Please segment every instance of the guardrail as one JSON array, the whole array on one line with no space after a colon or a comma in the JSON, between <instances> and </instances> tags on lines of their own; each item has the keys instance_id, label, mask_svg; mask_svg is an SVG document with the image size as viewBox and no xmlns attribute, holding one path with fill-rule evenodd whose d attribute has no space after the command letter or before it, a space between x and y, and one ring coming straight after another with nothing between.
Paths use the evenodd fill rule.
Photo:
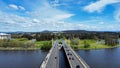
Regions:
<instances>
[{"instance_id":1,"label":"guardrail","mask_svg":"<svg viewBox=\"0 0 120 68\"><path fill-rule=\"evenodd\" d=\"M74 52L76 51L72 51L74 50L70 47L71 50L74 54L77 59L78 57L78 59L83 66L85 68L90 68L88 64L78 55Z\"/></svg>"}]
</instances>

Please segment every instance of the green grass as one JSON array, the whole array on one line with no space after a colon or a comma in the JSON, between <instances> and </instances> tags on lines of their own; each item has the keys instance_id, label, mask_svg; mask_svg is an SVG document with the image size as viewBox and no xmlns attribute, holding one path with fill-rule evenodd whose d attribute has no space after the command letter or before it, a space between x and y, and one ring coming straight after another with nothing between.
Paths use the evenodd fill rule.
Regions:
<instances>
[{"instance_id":1,"label":"green grass","mask_svg":"<svg viewBox=\"0 0 120 68\"><path fill-rule=\"evenodd\" d=\"M85 40L80 40L78 47L78 49L85 49L83 50L92 49L99 49L112 48L118 47L120 45L114 46L110 46L100 43L99 44L95 42L97 42L97 40L87 39ZM90 47L86 48L84 48L84 41L86 41L86 43L90 44ZM67 43L70 44L70 40L66 40ZM75 45L71 45L71 46L73 49Z\"/></svg>"},{"instance_id":2,"label":"green grass","mask_svg":"<svg viewBox=\"0 0 120 68\"><path fill-rule=\"evenodd\" d=\"M30 41L26 38L15 38L14 40L26 42L26 41Z\"/></svg>"},{"instance_id":3,"label":"green grass","mask_svg":"<svg viewBox=\"0 0 120 68\"><path fill-rule=\"evenodd\" d=\"M48 48L46 47L50 48L48 47L52 45L50 42L52 41L37 41L36 43L35 41L35 46L36 48L40 48L41 49L43 47L45 47Z\"/></svg>"},{"instance_id":4,"label":"green grass","mask_svg":"<svg viewBox=\"0 0 120 68\"><path fill-rule=\"evenodd\" d=\"M35 45L37 48L41 48L41 46L45 43L50 41L37 41L36 40Z\"/></svg>"},{"instance_id":5,"label":"green grass","mask_svg":"<svg viewBox=\"0 0 120 68\"><path fill-rule=\"evenodd\" d=\"M4 47L0 47L0 50L37 50L37 48L27 48L15 47L11 47L13 48L9 47L5 48Z\"/></svg>"},{"instance_id":6,"label":"green grass","mask_svg":"<svg viewBox=\"0 0 120 68\"><path fill-rule=\"evenodd\" d=\"M42 44L46 42L44 41L39 41L35 42L35 47L37 48L41 48L41 46L44 45Z\"/></svg>"}]
</instances>

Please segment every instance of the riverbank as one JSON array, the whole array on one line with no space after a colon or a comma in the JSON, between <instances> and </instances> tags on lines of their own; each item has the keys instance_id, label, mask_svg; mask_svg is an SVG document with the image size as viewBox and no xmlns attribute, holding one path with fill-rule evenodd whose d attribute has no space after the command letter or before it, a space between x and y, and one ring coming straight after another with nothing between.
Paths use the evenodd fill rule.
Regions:
<instances>
[{"instance_id":1,"label":"riverbank","mask_svg":"<svg viewBox=\"0 0 120 68\"><path fill-rule=\"evenodd\" d=\"M70 44L72 48L76 50L77 49L77 50L94 50L94 49L107 49L107 48L116 48L116 47L119 47L120 45L116 45L116 46L108 46L108 45L105 45L103 41L97 41L98 40L86 39L86 40L79 40L79 45L72 45L70 40L66 40L67 44L69 45ZM52 42L51 41L35 41L34 43L31 44L31 43L28 43L23 45L21 47L10 47L10 46L13 45L12 43L11 45L8 45L9 47L0 47L0 50L40 50L41 49L41 50L49 50L52 47ZM23 43L30 41L30 40L19 39L19 41L20 41ZM89 44L90 46L86 48L84 47L84 41L86 41L87 44ZM18 41L16 42L16 39L14 44L17 43ZM29 44L30 47L28 47L28 44ZM14 46L16 46L15 44ZM20 46L20 45L19 45ZM77 48L76 48L77 47Z\"/></svg>"},{"instance_id":2,"label":"riverbank","mask_svg":"<svg viewBox=\"0 0 120 68\"><path fill-rule=\"evenodd\" d=\"M29 40L26 38L14 38L16 39L6 40L0 40L0 50L39 50L37 49L41 50L39 49L44 50L49 50L52 46L52 42L50 41L37 41Z\"/></svg>"},{"instance_id":3,"label":"riverbank","mask_svg":"<svg viewBox=\"0 0 120 68\"><path fill-rule=\"evenodd\" d=\"M118 46L101 46L100 47L98 46L93 47L95 46L92 47L92 46L88 48L85 48L81 47L76 50L92 50L105 49L116 48L120 46L120 45L116 45Z\"/></svg>"},{"instance_id":4,"label":"riverbank","mask_svg":"<svg viewBox=\"0 0 120 68\"><path fill-rule=\"evenodd\" d=\"M34 43L32 47L25 47L27 48L21 47L0 47L0 50L41 50L39 49L44 50L49 50L50 49L52 44L51 45L50 41L38 41L34 42Z\"/></svg>"},{"instance_id":5,"label":"riverbank","mask_svg":"<svg viewBox=\"0 0 120 68\"><path fill-rule=\"evenodd\" d=\"M6 47L8 48L0 47L0 50L41 50L38 48L20 48L12 47L14 48Z\"/></svg>"}]
</instances>

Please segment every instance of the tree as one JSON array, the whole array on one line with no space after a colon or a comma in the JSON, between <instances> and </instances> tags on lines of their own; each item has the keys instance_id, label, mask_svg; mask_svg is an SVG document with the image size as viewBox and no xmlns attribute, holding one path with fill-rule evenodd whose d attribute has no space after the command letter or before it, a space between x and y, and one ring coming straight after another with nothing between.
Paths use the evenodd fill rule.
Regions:
<instances>
[{"instance_id":1,"label":"tree","mask_svg":"<svg viewBox=\"0 0 120 68\"><path fill-rule=\"evenodd\" d=\"M79 41L79 39L77 38L75 38L71 40L71 44L74 49L78 49Z\"/></svg>"},{"instance_id":2,"label":"tree","mask_svg":"<svg viewBox=\"0 0 120 68\"><path fill-rule=\"evenodd\" d=\"M84 43L84 48L86 48L90 47L90 43L89 45L85 40Z\"/></svg>"},{"instance_id":3,"label":"tree","mask_svg":"<svg viewBox=\"0 0 120 68\"><path fill-rule=\"evenodd\" d=\"M112 38L108 35L106 35L105 38L105 44L110 46L114 46L118 44L119 44L118 39L114 39Z\"/></svg>"},{"instance_id":4,"label":"tree","mask_svg":"<svg viewBox=\"0 0 120 68\"><path fill-rule=\"evenodd\" d=\"M46 43L45 41L41 47L42 50L50 50L50 49L52 46L52 41L49 42L48 40Z\"/></svg>"},{"instance_id":5,"label":"tree","mask_svg":"<svg viewBox=\"0 0 120 68\"><path fill-rule=\"evenodd\" d=\"M79 39L77 38L75 38L71 40L71 44L74 45L79 45Z\"/></svg>"}]
</instances>

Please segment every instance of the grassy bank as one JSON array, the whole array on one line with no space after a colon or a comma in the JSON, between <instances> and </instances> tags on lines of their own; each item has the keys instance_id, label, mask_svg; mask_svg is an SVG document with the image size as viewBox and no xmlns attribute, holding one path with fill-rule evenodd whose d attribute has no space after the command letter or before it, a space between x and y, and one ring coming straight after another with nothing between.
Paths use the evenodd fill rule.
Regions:
<instances>
[{"instance_id":1,"label":"grassy bank","mask_svg":"<svg viewBox=\"0 0 120 68\"><path fill-rule=\"evenodd\" d=\"M93 49L101 49L110 48L114 48L120 46L120 45L112 46L105 45L104 43L96 40L91 40L93 39L89 40L91 39L88 39L84 40L79 40L79 45L72 45L70 40L66 40L67 43L70 44L73 49L75 49L76 46L78 50L79 49L88 50ZM89 47L85 48L84 45L85 45L84 42L85 40L88 45L89 43Z\"/></svg>"},{"instance_id":2,"label":"grassy bank","mask_svg":"<svg viewBox=\"0 0 120 68\"><path fill-rule=\"evenodd\" d=\"M52 46L52 42L50 41L34 41L34 42L31 40L25 39L27 38L14 38L16 39L8 40L0 40L0 50L34 50L38 49L45 50L49 50Z\"/></svg>"},{"instance_id":3,"label":"grassy bank","mask_svg":"<svg viewBox=\"0 0 120 68\"><path fill-rule=\"evenodd\" d=\"M5 40L0 40L0 50L33 50L37 49L37 47L36 49L33 41L32 43L32 41L25 38L15 38L17 39Z\"/></svg>"},{"instance_id":4,"label":"grassy bank","mask_svg":"<svg viewBox=\"0 0 120 68\"><path fill-rule=\"evenodd\" d=\"M0 50L34 50L38 49L45 50L49 50L52 46L52 42L50 41L34 41L34 42L31 40L25 39L27 38L14 38L16 39L8 40L0 40Z\"/></svg>"},{"instance_id":5,"label":"grassy bank","mask_svg":"<svg viewBox=\"0 0 120 68\"><path fill-rule=\"evenodd\" d=\"M0 50L37 50L39 48L19 48L17 47L18 48L14 47L10 48L11 47L3 48L5 47L0 47Z\"/></svg>"},{"instance_id":6,"label":"grassy bank","mask_svg":"<svg viewBox=\"0 0 120 68\"><path fill-rule=\"evenodd\" d=\"M49 50L52 46L52 41L39 41L35 42L35 47L40 49L43 50Z\"/></svg>"}]
</instances>

